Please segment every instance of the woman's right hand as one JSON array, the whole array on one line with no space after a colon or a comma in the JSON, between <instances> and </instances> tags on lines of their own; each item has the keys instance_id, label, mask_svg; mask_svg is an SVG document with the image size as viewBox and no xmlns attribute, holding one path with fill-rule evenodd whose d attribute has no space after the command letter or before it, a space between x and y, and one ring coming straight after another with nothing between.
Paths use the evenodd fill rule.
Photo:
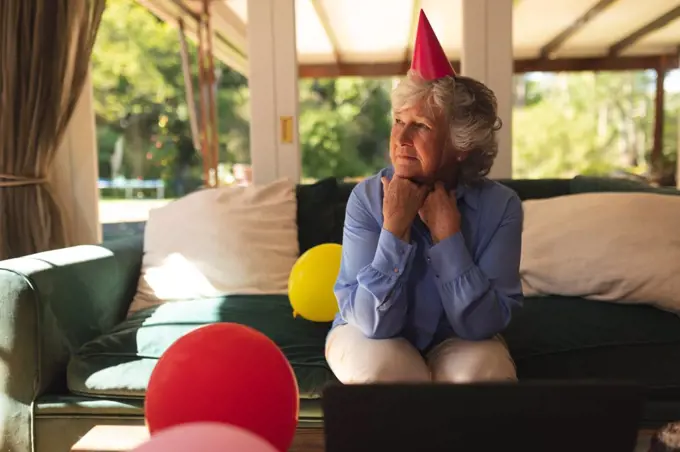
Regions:
<instances>
[{"instance_id":1,"label":"woman's right hand","mask_svg":"<svg viewBox=\"0 0 680 452\"><path fill-rule=\"evenodd\" d=\"M390 181L385 177L381 178L384 193L383 200L383 212L384 222L383 227L397 237L406 242L410 242L410 231L412 223L419 210L422 206L430 190L429 186L417 184L407 179L395 175Z\"/></svg>"}]
</instances>

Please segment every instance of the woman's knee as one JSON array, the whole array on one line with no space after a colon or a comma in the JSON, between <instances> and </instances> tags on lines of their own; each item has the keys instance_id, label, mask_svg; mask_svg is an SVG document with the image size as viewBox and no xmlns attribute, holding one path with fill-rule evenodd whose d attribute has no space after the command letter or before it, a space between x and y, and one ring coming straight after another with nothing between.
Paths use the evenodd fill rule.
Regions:
<instances>
[{"instance_id":1,"label":"woman's knee","mask_svg":"<svg viewBox=\"0 0 680 452\"><path fill-rule=\"evenodd\" d=\"M347 384L413 382L431 381L430 372L424 360L418 351L405 339L400 338L377 340L367 338L356 328L350 325L337 326L329 335L326 344L326 358L332 371L341 382Z\"/></svg>"},{"instance_id":2,"label":"woman's knee","mask_svg":"<svg viewBox=\"0 0 680 452\"><path fill-rule=\"evenodd\" d=\"M434 349L427 359L434 380L440 382L465 383L491 381L517 381L516 368L508 350L503 341L499 338L482 341L467 341L455 338L444 342Z\"/></svg>"}]
</instances>

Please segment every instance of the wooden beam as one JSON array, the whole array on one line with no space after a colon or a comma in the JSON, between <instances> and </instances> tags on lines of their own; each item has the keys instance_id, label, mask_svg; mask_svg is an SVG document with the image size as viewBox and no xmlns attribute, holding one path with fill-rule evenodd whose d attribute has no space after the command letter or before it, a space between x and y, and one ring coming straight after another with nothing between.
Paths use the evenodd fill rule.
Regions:
<instances>
[{"instance_id":1,"label":"wooden beam","mask_svg":"<svg viewBox=\"0 0 680 452\"><path fill-rule=\"evenodd\" d=\"M676 152L676 161L677 159L676 168L676 188L680 190L680 115L677 119Z\"/></svg>"},{"instance_id":2,"label":"wooden beam","mask_svg":"<svg viewBox=\"0 0 680 452\"><path fill-rule=\"evenodd\" d=\"M664 85L666 69L658 69L656 72L657 76L656 81L655 108L654 125L653 146L650 158L650 164L653 173L660 177L663 170L663 142L665 115L665 94Z\"/></svg>"},{"instance_id":3,"label":"wooden beam","mask_svg":"<svg viewBox=\"0 0 680 452\"><path fill-rule=\"evenodd\" d=\"M246 54L245 50L242 46L240 47L229 41L226 36L236 33L239 35L237 39L246 39L245 34L246 26L235 14L229 18L238 22L234 24L237 28L231 27L226 30L221 30L222 33L218 34L214 34L215 38L225 45L239 56L246 58ZM202 19L204 5L203 0L193 0L194 6L194 10L185 4L184 0L171 0L180 10L184 14L195 20L197 24L200 24ZM219 4L214 0L208 0L208 4L215 2L219 7ZM227 10L233 12L227 6Z\"/></svg>"},{"instance_id":4,"label":"wooden beam","mask_svg":"<svg viewBox=\"0 0 680 452\"><path fill-rule=\"evenodd\" d=\"M668 70L678 68L678 54L671 55L664 55L633 57L621 57L611 58L607 57L591 58L564 58L551 60L542 58L514 60L514 73L539 72L563 72L641 70L662 68ZM399 76L405 75L403 62L369 64L363 63L343 63L339 65L329 64L304 64L299 66L299 78L333 78L345 76L376 78ZM456 61L451 61L455 71L460 71L460 63Z\"/></svg>"},{"instance_id":5,"label":"wooden beam","mask_svg":"<svg viewBox=\"0 0 680 452\"><path fill-rule=\"evenodd\" d=\"M218 171L218 142L216 104L216 85L212 42L213 34L210 19L210 0L203 0L203 10L199 18L198 29L198 81L200 98L201 120L200 128L201 142L201 151L203 158L204 186L208 188L217 187L219 182Z\"/></svg>"},{"instance_id":6,"label":"wooden beam","mask_svg":"<svg viewBox=\"0 0 680 452\"><path fill-rule=\"evenodd\" d=\"M143 6L158 18L174 26L178 26L178 19L183 17L186 36L197 43L200 30L200 18L185 5L178 0L136 0L139 4ZM245 54L240 51L232 43L228 41L219 33L214 36L215 41L213 50L216 57L225 64L247 77L248 75L248 63Z\"/></svg>"},{"instance_id":7,"label":"wooden beam","mask_svg":"<svg viewBox=\"0 0 680 452\"><path fill-rule=\"evenodd\" d=\"M540 55L543 58L551 58L566 41L578 31L594 19L598 15L618 0L600 0L580 17L541 48Z\"/></svg>"},{"instance_id":8,"label":"wooden beam","mask_svg":"<svg viewBox=\"0 0 680 452\"><path fill-rule=\"evenodd\" d=\"M196 21L200 21L200 14L192 10L186 6L182 0L172 0L172 1L182 12Z\"/></svg>"},{"instance_id":9,"label":"wooden beam","mask_svg":"<svg viewBox=\"0 0 680 452\"><path fill-rule=\"evenodd\" d=\"M622 53L622 51L629 47L648 34L662 28L670 23L680 17L680 4L666 13L630 34L614 44L609 49L609 56L616 56Z\"/></svg>"},{"instance_id":10,"label":"wooden beam","mask_svg":"<svg viewBox=\"0 0 680 452\"><path fill-rule=\"evenodd\" d=\"M340 45L336 35L331 25L330 19L325 9L321 3L321 0L311 0L312 5L325 32L333 48L333 54L336 64L340 64L342 61L340 51Z\"/></svg>"},{"instance_id":11,"label":"wooden beam","mask_svg":"<svg viewBox=\"0 0 680 452\"><path fill-rule=\"evenodd\" d=\"M200 115L200 147L202 156L203 170L203 181L204 187L211 187L211 169L210 165L211 161L210 152L211 152L209 131L210 129L209 123L210 119L206 95L206 86L209 82L206 72L206 64L205 39L202 21L199 21L198 30L198 47L197 51L198 67L198 80L199 102L201 114Z\"/></svg>"},{"instance_id":12,"label":"wooden beam","mask_svg":"<svg viewBox=\"0 0 680 452\"><path fill-rule=\"evenodd\" d=\"M219 186L219 138L218 131L219 123L217 117L216 107L217 99L217 91L215 69L213 55L213 36L212 21L210 5L210 0L204 0L202 18L204 23L206 38L206 46L205 50L207 63L206 67L207 79L206 94L208 98L208 109L210 129L210 134L209 138L211 147L210 161L212 174L211 186L215 187Z\"/></svg>"},{"instance_id":13,"label":"wooden beam","mask_svg":"<svg viewBox=\"0 0 680 452\"><path fill-rule=\"evenodd\" d=\"M226 2L213 2L211 6L213 26L214 30L219 31L216 35L228 37L228 43L238 51L242 55L246 58L247 52L247 27L245 23Z\"/></svg>"},{"instance_id":14,"label":"wooden beam","mask_svg":"<svg viewBox=\"0 0 680 452\"><path fill-rule=\"evenodd\" d=\"M515 73L536 72L556 72L603 71L620 71L643 70L662 68L672 69L678 67L678 55L650 55L652 56L610 57L576 58L563 58L551 60L535 59L515 60Z\"/></svg>"},{"instance_id":15,"label":"wooden beam","mask_svg":"<svg viewBox=\"0 0 680 452\"><path fill-rule=\"evenodd\" d=\"M191 69L190 57L185 33L184 20L179 17L178 24L178 28L180 44L180 52L185 89L185 97L188 109L188 113L191 133L194 149L198 152L201 148L198 122L196 116L196 107Z\"/></svg>"}]
</instances>

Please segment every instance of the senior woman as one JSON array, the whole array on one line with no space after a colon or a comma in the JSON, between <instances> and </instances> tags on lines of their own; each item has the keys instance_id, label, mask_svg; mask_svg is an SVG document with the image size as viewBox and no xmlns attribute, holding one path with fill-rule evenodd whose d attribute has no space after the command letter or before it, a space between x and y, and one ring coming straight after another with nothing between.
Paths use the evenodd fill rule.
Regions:
<instances>
[{"instance_id":1,"label":"senior woman","mask_svg":"<svg viewBox=\"0 0 680 452\"><path fill-rule=\"evenodd\" d=\"M342 383L405 382L466 382L516 379L515 366L499 333L509 324L512 309L523 302L519 271L523 215L521 202L513 191L486 178L497 153L496 131L500 128L495 96L483 83L455 74L427 20L421 11L411 71L392 93L393 123L390 139L390 167L356 185L348 201L344 229L342 265L334 288L340 309L326 342L326 358L333 372Z\"/></svg>"}]
</instances>

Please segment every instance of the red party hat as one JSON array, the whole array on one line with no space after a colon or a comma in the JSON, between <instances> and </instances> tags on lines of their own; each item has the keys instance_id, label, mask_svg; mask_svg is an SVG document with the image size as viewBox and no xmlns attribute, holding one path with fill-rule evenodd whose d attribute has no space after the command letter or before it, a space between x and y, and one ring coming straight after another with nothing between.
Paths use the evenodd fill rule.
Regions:
<instances>
[{"instance_id":1,"label":"red party hat","mask_svg":"<svg viewBox=\"0 0 680 452\"><path fill-rule=\"evenodd\" d=\"M421 8L414 47L411 69L418 73L424 80L434 80L448 76L456 76L455 72L448 59L427 18L423 10Z\"/></svg>"}]
</instances>

